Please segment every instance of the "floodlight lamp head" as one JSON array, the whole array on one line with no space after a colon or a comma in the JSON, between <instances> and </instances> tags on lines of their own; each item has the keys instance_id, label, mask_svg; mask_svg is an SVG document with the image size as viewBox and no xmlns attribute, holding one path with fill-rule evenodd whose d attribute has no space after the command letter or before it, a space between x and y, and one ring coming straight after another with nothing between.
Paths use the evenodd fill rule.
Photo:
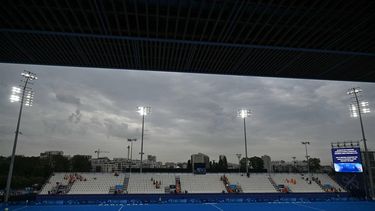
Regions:
<instances>
[{"instance_id":1,"label":"floodlight lamp head","mask_svg":"<svg viewBox=\"0 0 375 211\"><path fill-rule=\"evenodd\" d=\"M19 87L12 87L11 95L9 99L10 99L10 102L19 102L21 99L21 97L19 96L22 91Z\"/></svg>"},{"instance_id":2,"label":"floodlight lamp head","mask_svg":"<svg viewBox=\"0 0 375 211\"><path fill-rule=\"evenodd\" d=\"M249 109L239 109L237 113L237 116L241 118L246 118L250 116L251 116L251 110Z\"/></svg>"},{"instance_id":3,"label":"floodlight lamp head","mask_svg":"<svg viewBox=\"0 0 375 211\"><path fill-rule=\"evenodd\" d=\"M21 73L21 77L22 76L29 79L30 80L37 80L38 79L36 75L36 74L33 73L28 71L23 71L25 72Z\"/></svg>"},{"instance_id":4,"label":"floodlight lamp head","mask_svg":"<svg viewBox=\"0 0 375 211\"><path fill-rule=\"evenodd\" d=\"M17 94L21 93L21 89L18 87L12 87L12 94Z\"/></svg>"},{"instance_id":5,"label":"floodlight lamp head","mask_svg":"<svg viewBox=\"0 0 375 211\"><path fill-rule=\"evenodd\" d=\"M370 111L371 113L370 108L366 108L362 109L362 112L365 113L370 113Z\"/></svg>"},{"instance_id":6,"label":"floodlight lamp head","mask_svg":"<svg viewBox=\"0 0 375 211\"><path fill-rule=\"evenodd\" d=\"M358 93L363 92L361 91L363 90L358 87L354 88L352 88L347 91L348 96L349 95L353 95L354 93Z\"/></svg>"},{"instance_id":7,"label":"floodlight lamp head","mask_svg":"<svg viewBox=\"0 0 375 211\"><path fill-rule=\"evenodd\" d=\"M30 76L29 73L25 72L21 73L21 75L25 77L29 77Z\"/></svg>"},{"instance_id":8,"label":"floodlight lamp head","mask_svg":"<svg viewBox=\"0 0 375 211\"><path fill-rule=\"evenodd\" d=\"M369 102L363 101L359 104L364 107L369 106Z\"/></svg>"},{"instance_id":9,"label":"floodlight lamp head","mask_svg":"<svg viewBox=\"0 0 375 211\"><path fill-rule=\"evenodd\" d=\"M356 105L352 104L349 106L350 114L350 116L354 118L358 117L358 109Z\"/></svg>"},{"instance_id":10,"label":"floodlight lamp head","mask_svg":"<svg viewBox=\"0 0 375 211\"><path fill-rule=\"evenodd\" d=\"M369 102L363 101L361 101L358 106L361 107L359 108L356 106L358 105L352 104L349 106L350 114L351 117L355 118L359 116L359 113L363 114L370 113Z\"/></svg>"},{"instance_id":11,"label":"floodlight lamp head","mask_svg":"<svg viewBox=\"0 0 375 211\"><path fill-rule=\"evenodd\" d=\"M20 97L16 95L11 95L10 98L10 102L13 102L11 103L15 102L19 102L20 101Z\"/></svg>"},{"instance_id":12,"label":"floodlight lamp head","mask_svg":"<svg viewBox=\"0 0 375 211\"><path fill-rule=\"evenodd\" d=\"M138 109L138 111L137 111L141 116L145 116L150 114L151 110L151 107L141 106L137 107Z\"/></svg>"}]
</instances>

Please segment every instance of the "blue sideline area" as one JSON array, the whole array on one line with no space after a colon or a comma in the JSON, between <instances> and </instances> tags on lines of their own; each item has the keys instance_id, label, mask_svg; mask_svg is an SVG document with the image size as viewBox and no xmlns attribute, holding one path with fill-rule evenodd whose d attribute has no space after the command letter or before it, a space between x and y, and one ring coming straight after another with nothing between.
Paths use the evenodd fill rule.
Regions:
<instances>
[{"instance_id":1,"label":"blue sideline area","mask_svg":"<svg viewBox=\"0 0 375 211\"><path fill-rule=\"evenodd\" d=\"M138 204L134 205L124 204L125 205L117 204L82 205L43 205L21 206L13 206L8 209L11 211L35 211L54 210L58 211L75 210L88 210L125 211L138 211L144 210L165 211L180 210L178 211L189 210L223 211L228 211L232 210L241 211L249 210L256 211L269 211L273 210L284 211L328 211L332 210L349 211L359 210L364 211L371 211L375 210L375 202L363 201L357 201L353 202L285 202L241 203L209 203L187 204ZM4 210L3 206L2 210Z\"/></svg>"},{"instance_id":2,"label":"blue sideline area","mask_svg":"<svg viewBox=\"0 0 375 211\"><path fill-rule=\"evenodd\" d=\"M210 202L214 203L221 202L270 202L281 201L285 202L306 201L346 201L354 199L346 192L344 193L287 193L289 194L281 193L249 193L227 194L208 193L180 194L123 194L119 195L105 194L94 194L88 195L84 194L50 195L37 195L36 201L45 204L54 204L58 203L61 204L95 204L108 203L108 202L125 204L130 203L158 203L162 202L171 203L203 203Z\"/></svg>"}]
</instances>

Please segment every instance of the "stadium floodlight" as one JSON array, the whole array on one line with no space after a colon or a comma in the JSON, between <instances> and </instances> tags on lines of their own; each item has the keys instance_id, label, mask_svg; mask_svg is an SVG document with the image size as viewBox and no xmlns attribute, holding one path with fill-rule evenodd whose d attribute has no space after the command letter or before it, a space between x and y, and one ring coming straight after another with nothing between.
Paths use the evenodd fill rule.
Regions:
<instances>
[{"instance_id":1,"label":"stadium floodlight","mask_svg":"<svg viewBox=\"0 0 375 211\"><path fill-rule=\"evenodd\" d=\"M130 163L131 163L129 167L129 171L131 174L131 166L133 162L132 158L133 152L132 153L133 149L132 151L133 147L133 142L137 141L137 139L135 138L131 138L127 139L128 141L128 143L129 141L131 145L130 146Z\"/></svg>"},{"instance_id":2,"label":"stadium floodlight","mask_svg":"<svg viewBox=\"0 0 375 211\"><path fill-rule=\"evenodd\" d=\"M132 154L133 156L132 150L133 146L133 142L137 141L137 139L135 138L130 138L129 137L128 142L131 142L130 153L130 158L132 161Z\"/></svg>"},{"instance_id":3,"label":"stadium floodlight","mask_svg":"<svg viewBox=\"0 0 375 211\"><path fill-rule=\"evenodd\" d=\"M355 102L349 106L350 114L351 117L355 118L359 117L359 113L360 111L362 115L363 114L370 113L369 102L363 101L359 101L358 104Z\"/></svg>"},{"instance_id":4,"label":"stadium floodlight","mask_svg":"<svg viewBox=\"0 0 375 211\"><path fill-rule=\"evenodd\" d=\"M250 116L251 116L251 110L249 109L239 109L237 113L237 116L241 118L246 118Z\"/></svg>"},{"instance_id":5,"label":"stadium floodlight","mask_svg":"<svg viewBox=\"0 0 375 211\"><path fill-rule=\"evenodd\" d=\"M246 167L246 173L249 178L249 162L248 157L247 146L246 129L246 118L251 116L251 112L252 113L250 109L239 109L237 112L237 116L243 119L244 129L244 133L245 147L245 151Z\"/></svg>"},{"instance_id":6,"label":"stadium floodlight","mask_svg":"<svg viewBox=\"0 0 375 211\"><path fill-rule=\"evenodd\" d=\"M25 72L21 73L21 76L25 76L24 77L29 79L31 82L31 80L35 80L38 79L34 73L27 71L23 71Z\"/></svg>"},{"instance_id":7,"label":"stadium floodlight","mask_svg":"<svg viewBox=\"0 0 375 211\"><path fill-rule=\"evenodd\" d=\"M240 174L241 166L241 161L240 163L242 154L239 153L237 154L236 155L238 159L239 165L239 172Z\"/></svg>"},{"instance_id":8,"label":"stadium floodlight","mask_svg":"<svg viewBox=\"0 0 375 211\"><path fill-rule=\"evenodd\" d=\"M369 158L368 154L367 141L365 135L363 123L362 118L362 114L370 113L369 104L368 102L364 101L360 101L360 97L359 95L362 91L362 89L356 87L348 90L347 94L352 96L353 103L350 106L351 117L355 118L359 117L360 124L361 128L362 138L364 144L365 152L365 165L367 173L364 174L369 181L370 186L370 190L369 197L373 199L375 198L374 191L374 187L372 173L369 163ZM367 189L366 192L367 194Z\"/></svg>"},{"instance_id":9,"label":"stadium floodlight","mask_svg":"<svg viewBox=\"0 0 375 211\"><path fill-rule=\"evenodd\" d=\"M20 75L23 76L23 80L20 81L24 83L19 87L12 87L10 99L11 102L20 102L20 106L19 111L17 124L15 134L14 142L11 156L11 160L9 168L6 186L6 191L5 198L4 202L7 204L9 199L10 189L13 173L14 164L15 160L15 154L17 145L18 137L19 133L20 135L19 127L20 129L20 123L24 104L26 106L32 106L33 98L34 94L30 86L32 84L30 81L38 79L34 73L27 71L25 71Z\"/></svg>"},{"instance_id":10,"label":"stadium floodlight","mask_svg":"<svg viewBox=\"0 0 375 211\"><path fill-rule=\"evenodd\" d=\"M151 107L148 107L141 106L137 107L138 111L137 111L141 116L145 116L149 114L150 114L151 110Z\"/></svg>"},{"instance_id":11,"label":"stadium floodlight","mask_svg":"<svg viewBox=\"0 0 375 211\"><path fill-rule=\"evenodd\" d=\"M133 161L132 157L133 155L133 149L132 151L133 147L133 142L137 141L137 139L135 138L130 138L129 137L128 142L130 142L130 160L129 169L129 173L131 173L131 168ZM128 154L128 158L129 160L129 156Z\"/></svg>"},{"instance_id":12,"label":"stadium floodlight","mask_svg":"<svg viewBox=\"0 0 375 211\"><path fill-rule=\"evenodd\" d=\"M151 107L145 106L139 106L137 111L142 117L142 126L141 143L141 153L140 151L141 156L140 169L140 173L142 173L143 165L143 147L144 131L144 118L145 116L150 114L151 110Z\"/></svg>"},{"instance_id":13,"label":"stadium floodlight","mask_svg":"<svg viewBox=\"0 0 375 211\"><path fill-rule=\"evenodd\" d=\"M21 101L22 94L24 96L23 103L26 106L32 106L34 93L32 90L22 90L22 89L17 87L13 87L12 89L12 93L10 97L10 102L17 102Z\"/></svg>"},{"instance_id":14,"label":"stadium floodlight","mask_svg":"<svg viewBox=\"0 0 375 211\"><path fill-rule=\"evenodd\" d=\"M304 146L305 144L305 149L306 155L305 155L307 163L308 174L310 178L310 182L312 178L312 177L310 173L310 165L309 158L310 156L308 155L307 146L308 145L310 145L310 142L306 141L307 142L301 142Z\"/></svg>"},{"instance_id":15,"label":"stadium floodlight","mask_svg":"<svg viewBox=\"0 0 375 211\"><path fill-rule=\"evenodd\" d=\"M17 87L12 87L11 96L10 95L10 100L12 103L15 102L19 102L21 99L20 95L22 91L21 92L21 88Z\"/></svg>"}]
</instances>

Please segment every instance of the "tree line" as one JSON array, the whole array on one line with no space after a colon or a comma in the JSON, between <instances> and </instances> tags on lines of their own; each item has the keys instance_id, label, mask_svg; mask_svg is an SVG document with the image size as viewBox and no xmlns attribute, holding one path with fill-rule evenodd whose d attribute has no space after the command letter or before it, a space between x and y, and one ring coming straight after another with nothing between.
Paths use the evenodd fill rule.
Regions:
<instances>
[{"instance_id":1,"label":"tree line","mask_svg":"<svg viewBox=\"0 0 375 211\"><path fill-rule=\"evenodd\" d=\"M16 156L11 187L13 188L36 187L40 187L48 178L52 172L87 172L91 170L91 164L89 160L86 156L76 155L70 158L60 155L53 155L46 158L36 157ZM0 190L5 188L9 169L10 161L10 157L6 157L0 156Z\"/></svg>"}]
</instances>

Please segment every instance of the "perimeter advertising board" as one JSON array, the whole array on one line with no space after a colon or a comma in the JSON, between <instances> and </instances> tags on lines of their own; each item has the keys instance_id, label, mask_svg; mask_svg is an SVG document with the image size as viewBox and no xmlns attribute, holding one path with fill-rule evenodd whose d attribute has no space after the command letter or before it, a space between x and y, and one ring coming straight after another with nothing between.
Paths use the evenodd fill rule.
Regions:
<instances>
[{"instance_id":1,"label":"perimeter advertising board","mask_svg":"<svg viewBox=\"0 0 375 211\"><path fill-rule=\"evenodd\" d=\"M362 173L363 171L360 148L358 147L352 147L350 148L333 148L332 151L333 162L334 166L335 172L352 173Z\"/></svg>"}]
</instances>

